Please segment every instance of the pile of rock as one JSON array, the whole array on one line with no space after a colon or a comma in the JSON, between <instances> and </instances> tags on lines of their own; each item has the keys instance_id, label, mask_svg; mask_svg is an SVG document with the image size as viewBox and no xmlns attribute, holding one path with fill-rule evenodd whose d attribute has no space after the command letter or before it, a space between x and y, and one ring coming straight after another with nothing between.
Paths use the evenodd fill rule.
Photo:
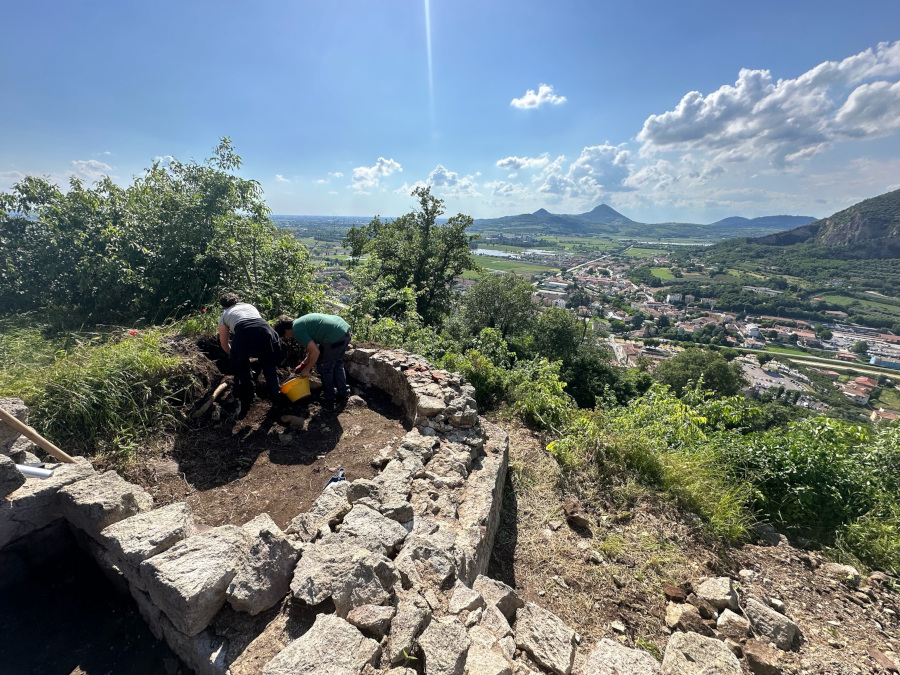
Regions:
<instances>
[{"instance_id":1,"label":"pile of rock","mask_svg":"<svg viewBox=\"0 0 900 675\"><path fill-rule=\"evenodd\" d=\"M680 586L664 585L663 590L669 602L666 611L666 624L675 633L668 643L663 664L663 672L680 673L698 672L688 664L715 662L721 667L717 672L739 675L742 671L739 659L744 658L751 673L762 675L775 675L782 672L779 651L791 650L799 636L798 626L786 615L784 603L776 598L745 598L742 603L732 579L728 577L718 577L703 580L695 589L690 582Z\"/></svg>"}]
</instances>

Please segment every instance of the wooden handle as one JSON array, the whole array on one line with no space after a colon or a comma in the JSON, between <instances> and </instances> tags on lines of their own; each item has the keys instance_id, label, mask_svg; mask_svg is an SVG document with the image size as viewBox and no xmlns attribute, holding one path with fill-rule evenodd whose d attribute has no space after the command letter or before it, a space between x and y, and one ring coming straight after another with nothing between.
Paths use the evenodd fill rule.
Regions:
<instances>
[{"instance_id":1,"label":"wooden handle","mask_svg":"<svg viewBox=\"0 0 900 675\"><path fill-rule=\"evenodd\" d=\"M16 418L0 405L0 420L39 446L55 458L64 463L76 463L73 458L42 436L36 431Z\"/></svg>"}]
</instances>

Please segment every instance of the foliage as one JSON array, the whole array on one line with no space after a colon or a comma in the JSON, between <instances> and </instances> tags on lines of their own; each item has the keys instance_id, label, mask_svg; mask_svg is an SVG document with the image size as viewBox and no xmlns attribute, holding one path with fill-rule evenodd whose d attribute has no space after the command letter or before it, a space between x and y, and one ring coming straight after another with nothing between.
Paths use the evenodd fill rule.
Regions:
<instances>
[{"instance_id":1,"label":"foliage","mask_svg":"<svg viewBox=\"0 0 900 675\"><path fill-rule=\"evenodd\" d=\"M172 424L178 419L180 407L193 396L196 383L187 365L169 350L169 335L161 329L138 331L114 330L105 334L71 334L46 340L36 328L6 327L0 335L0 352L6 355L0 362L0 395L21 397L29 407L31 424L54 442L87 454L103 454L118 462L127 461L135 449L152 431Z\"/></svg>"},{"instance_id":2,"label":"foliage","mask_svg":"<svg viewBox=\"0 0 900 675\"><path fill-rule=\"evenodd\" d=\"M484 328L497 329L503 338L522 334L529 329L536 312L536 305L531 299L533 288L530 283L513 274L485 274L479 278L471 288L465 292L461 300L462 316L469 333L476 334Z\"/></svg>"},{"instance_id":3,"label":"foliage","mask_svg":"<svg viewBox=\"0 0 900 675\"><path fill-rule=\"evenodd\" d=\"M106 177L91 187L72 177L67 193L44 178L26 177L8 193L0 194L0 306L5 313L40 309L71 322L145 321L151 324L209 303L225 288L233 289L271 313L308 311L322 297L312 278L312 268L305 248L289 235L279 233L270 222L259 183L232 174L242 165L228 138L223 138L210 158L203 163L173 161L166 166L156 163L124 189Z\"/></svg>"},{"instance_id":4,"label":"foliage","mask_svg":"<svg viewBox=\"0 0 900 675\"><path fill-rule=\"evenodd\" d=\"M376 216L365 228L352 227L343 243L350 248L352 258L368 257L355 271L356 293L365 304L373 305L380 316L396 316L391 313L397 304L396 294L410 288L414 296L416 313L429 325L438 325L450 308L453 281L465 271L477 268L470 253L470 244L476 237L465 232L472 224L472 217L461 214L451 217L443 226L436 221L443 213L443 201L432 196L428 187L417 187L412 193L419 201L419 209L392 220L383 221Z\"/></svg>"},{"instance_id":5,"label":"foliage","mask_svg":"<svg viewBox=\"0 0 900 675\"><path fill-rule=\"evenodd\" d=\"M660 364L655 371L655 376L658 381L671 387L679 395L691 382L698 383L702 381L703 388L724 396L736 395L745 382L740 365L736 363L728 363L722 355L712 351L692 348L685 350L674 357Z\"/></svg>"}]
</instances>

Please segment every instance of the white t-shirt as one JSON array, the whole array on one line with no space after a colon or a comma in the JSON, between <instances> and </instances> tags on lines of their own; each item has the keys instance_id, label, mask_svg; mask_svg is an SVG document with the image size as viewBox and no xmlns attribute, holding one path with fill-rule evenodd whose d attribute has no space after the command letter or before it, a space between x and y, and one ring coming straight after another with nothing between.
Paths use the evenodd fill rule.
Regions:
<instances>
[{"instance_id":1,"label":"white t-shirt","mask_svg":"<svg viewBox=\"0 0 900 675\"><path fill-rule=\"evenodd\" d=\"M236 324L245 319L262 319L261 315L255 307L247 303L237 303L224 310L219 320L219 326L224 325L228 327L230 332L234 332Z\"/></svg>"}]
</instances>

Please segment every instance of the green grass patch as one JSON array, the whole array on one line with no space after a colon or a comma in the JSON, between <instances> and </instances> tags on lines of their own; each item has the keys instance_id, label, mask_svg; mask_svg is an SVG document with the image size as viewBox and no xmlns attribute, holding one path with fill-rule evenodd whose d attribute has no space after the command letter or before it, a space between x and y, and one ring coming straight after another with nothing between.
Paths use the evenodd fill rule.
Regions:
<instances>
[{"instance_id":1,"label":"green grass patch","mask_svg":"<svg viewBox=\"0 0 900 675\"><path fill-rule=\"evenodd\" d=\"M835 294L817 296L822 298L827 302L850 309L854 309L860 307L866 310L894 316L900 316L900 306L872 299L863 299Z\"/></svg>"},{"instance_id":2,"label":"green grass patch","mask_svg":"<svg viewBox=\"0 0 900 675\"><path fill-rule=\"evenodd\" d=\"M143 442L158 429L172 425L179 419L181 407L193 397L199 385L186 362L173 353L170 346L173 329L154 328L143 330L112 329L104 333L78 333L42 335L39 329L0 325L0 395L21 397L29 407L30 424L71 454L103 455L117 465L125 464Z\"/></svg>"},{"instance_id":3,"label":"green grass patch","mask_svg":"<svg viewBox=\"0 0 900 675\"><path fill-rule=\"evenodd\" d=\"M883 386L878 397L873 403L891 410L900 412L900 393L892 386Z\"/></svg>"},{"instance_id":4,"label":"green grass patch","mask_svg":"<svg viewBox=\"0 0 900 675\"><path fill-rule=\"evenodd\" d=\"M623 254L635 258L641 258L654 257L652 256L667 254L668 250L663 249L643 248L635 247L629 247Z\"/></svg>"},{"instance_id":5,"label":"green grass patch","mask_svg":"<svg viewBox=\"0 0 900 675\"><path fill-rule=\"evenodd\" d=\"M671 272L669 268L663 267L651 267L651 273L658 278L662 280L671 280L675 278Z\"/></svg>"},{"instance_id":6,"label":"green grass patch","mask_svg":"<svg viewBox=\"0 0 900 675\"><path fill-rule=\"evenodd\" d=\"M559 270L559 267L551 267L501 258L497 258L483 255L473 256L474 261L480 266L486 269L512 272L518 274L529 274L555 272Z\"/></svg>"}]
</instances>

